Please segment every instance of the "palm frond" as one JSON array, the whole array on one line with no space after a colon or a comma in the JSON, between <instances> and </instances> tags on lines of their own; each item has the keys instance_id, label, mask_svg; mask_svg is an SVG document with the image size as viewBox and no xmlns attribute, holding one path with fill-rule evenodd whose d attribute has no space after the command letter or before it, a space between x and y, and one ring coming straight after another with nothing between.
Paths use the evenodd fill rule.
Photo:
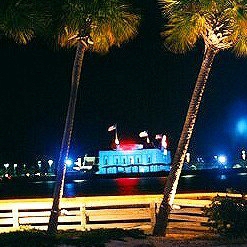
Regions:
<instances>
[{"instance_id":1,"label":"palm frond","mask_svg":"<svg viewBox=\"0 0 247 247\"><path fill-rule=\"evenodd\" d=\"M233 48L236 54L236 55L241 56L246 56L247 54L247 36L241 36L237 41L234 46L234 48Z\"/></svg>"},{"instance_id":2,"label":"palm frond","mask_svg":"<svg viewBox=\"0 0 247 247\"><path fill-rule=\"evenodd\" d=\"M66 0L66 2L63 6L63 12L60 18L61 29L58 29L58 39L61 45L70 47L76 45L77 41L70 38L76 34L78 34L83 27L87 18L90 17L92 20L92 26L90 34L94 42L92 50L101 53L107 52L111 46L119 46L123 43L134 37L137 33L138 26L140 21L140 16L132 11L130 6L124 4L118 0L93 0L89 1L71 0Z\"/></svg>"},{"instance_id":3,"label":"palm frond","mask_svg":"<svg viewBox=\"0 0 247 247\"><path fill-rule=\"evenodd\" d=\"M204 19L198 14L190 15L192 14L186 13L188 14L178 15L173 15L170 19L165 31L161 34L165 39L165 46L170 50L176 53L183 53L189 50L193 47L200 36L202 28L203 28Z\"/></svg>"},{"instance_id":4,"label":"palm frond","mask_svg":"<svg viewBox=\"0 0 247 247\"><path fill-rule=\"evenodd\" d=\"M168 24L165 25L165 30L162 34L165 40L165 45L174 52L184 52L192 48L195 44L197 39L201 37L203 38L206 46L212 46L220 50L232 48L236 45L234 49L238 55L242 55L246 53L245 40L247 30L246 26L247 20L247 0L198 0L194 1L190 0L159 0L160 4L163 6L162 10L168 19Z\"/></svg>"},{"instance_id":5,"label":"palm frond","mask_svg":"<svg viewBox=\"0 0 247 247\"><path fill-rule=\"evenodd\" d=\"M41 29L44 30L48 20L45 9L41 12L38 3L29 0L17 1L11 0L6 2L1 6L0 11L0 32L1 32L8 37L14 39L18 43L27 44L35 35L37 33L41 32Z\"/></svg>"}]
</instances>

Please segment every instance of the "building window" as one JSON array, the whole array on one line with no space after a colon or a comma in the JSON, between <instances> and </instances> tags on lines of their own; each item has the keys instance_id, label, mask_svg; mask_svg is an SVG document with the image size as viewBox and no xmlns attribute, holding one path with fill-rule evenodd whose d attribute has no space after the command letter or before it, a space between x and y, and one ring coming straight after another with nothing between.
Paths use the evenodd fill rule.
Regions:
<instances>
[{"instance_id":1,"label":"building window","mask_svg":"<svg viewBox=\"0 0 247 247\"><path fill-rule=\"evenodd\" d=\"M132 157L129 158L130 164L134 164L134 158Z\"/></svg>"},{"instance_id":2,"label":"building window","mask_svg":"<svg viewBox=\"0 0 247 247\"><path fill-rule=\"evenodd\" d=\"M104 165L107 165L108 164L108 160L106 156L104 159Z\"/></svg>"},{"instance_id":3,"label":"building window","mask_svg":"<svg viewBox=\"0 0 247 247\"><path fill-rule=\"evenodd\" d=\"M140 162L140 158L138 156L137 161L138 165Z\"/></svg>"},{"instance_id":4,"label":"building window","mask_svg":"<svg viewBox=\"0 0 247 247\"><path fill-rule=\"evenodd\" d=\"M119 164L119 156L115 155L114 158L114 164L117 165Z\"/></svg>"},{"instance_id":5,"label":"building window","mask_svg":"<svg viewBox=\"0 0 247 247\"><path fill-rule=\"evenodd\" d=\"M123 164L126 164L126 159L124 157L123 162Z\"/></svg>"},{"instance_id":6,"label":"building window","mask_svg":"<svg viewBox=\"0 0 247 247\"><path fill-rule=\"evenodd\" d=\"M151 163L151 158L149 154L148 159L148 163Z\"/></svg>"}]
</instances>

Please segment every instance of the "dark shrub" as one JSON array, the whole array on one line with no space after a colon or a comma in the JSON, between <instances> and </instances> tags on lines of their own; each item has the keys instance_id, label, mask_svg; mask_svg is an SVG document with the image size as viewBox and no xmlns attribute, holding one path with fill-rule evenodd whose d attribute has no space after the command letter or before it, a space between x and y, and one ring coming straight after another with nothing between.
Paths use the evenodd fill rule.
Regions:
<instances>
[{"instance_id":1,"label":"dark shrub","mask_svg":"<svg viewBox=\"0 0 247 247\"><path fill-rule=\"evenodd\" d=\"M247 201L243 198L231 197L227 196L223 197L217 195L209 206L204 208L204 214L208 217L208 221L209 225L215 232L225 236L232 237L247 237Z\"/></svg>"}]
</instances>

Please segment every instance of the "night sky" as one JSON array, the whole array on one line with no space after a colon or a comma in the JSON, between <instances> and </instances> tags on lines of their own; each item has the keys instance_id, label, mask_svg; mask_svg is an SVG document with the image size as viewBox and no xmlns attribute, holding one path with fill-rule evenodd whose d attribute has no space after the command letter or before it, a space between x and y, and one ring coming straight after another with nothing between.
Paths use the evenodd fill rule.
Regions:
<instances>
[{"instance_id":1,"label":"night sky","mask_svg":"<svg viewBox=\"0 0 247 247\"><path fill-rule=\"evenodd\" d=\"M120 139L132 138L138 140L138 133L147 129L151 138L160 133L167 134L169 141L169 146L173 154L181 131L196 78L201 64L203 52L203 45L198 43L194 50L182 55L174 54L166 50L160 36L162 25L161 15L155 1L149 0L143 1L139 0L135 2L143 14L143 18L138 36L133 40L119 48L114 48L106 55L99 55L88 52L85 56L79 93L70 156L74 158L85 154L96 155L99 150L109 148L114 134L107 132L107 128L117 122ZM0 69L1 90L0 111L0 162L27 162L45 157L57 159L61 141L68 101L72 69L75 49L55 51L52 47L45 43L37 40L26 46L19 46L1 38L0 43L1 64ZM220 52L215 59L201 107L190 147L190 151L193 156L202 156L209 157L218 154L225 154L234 157L240 156L240 150L247 147L247 58L238 58L230 51Z\"/></svg>"}]
</instances>

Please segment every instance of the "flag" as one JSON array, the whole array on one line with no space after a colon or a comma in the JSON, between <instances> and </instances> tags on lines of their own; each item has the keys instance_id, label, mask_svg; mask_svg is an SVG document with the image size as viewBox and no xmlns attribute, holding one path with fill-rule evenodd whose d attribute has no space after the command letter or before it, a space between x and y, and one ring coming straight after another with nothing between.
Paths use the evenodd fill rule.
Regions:
<instances>
[{"instance_id":1,"label":"flag","mask_svg":"<svg viewBox=\"0 0 247 247\"><path fill-rule=\"evenodd\" d=\"M148 136L147 135L147 140L146 140L148 144L150 144L150 140Z\"/></svg>"},{"instance_id":2,"label":"flag","mask_svg":"<svg viewBox=\"0 0 247 247\"><path fill-rule=\"evenodd\" d=\"M109 132L115 130L116 128L116 124L113 125L108 128L108 130Z\"/></svg>"},{"instance_id":3,"label":"flag","mask_svg":"<svg viewBox=\"0 0 247 247\"><path fill-rule=\"evenodd\" d=\"M162 139L162 143L161 141L162 145L161 143L162 147L165 149L167 149L167 140L166 135L163 135Z\"/></svg>"},{"instance_id":4,"label":"flag","mask_svg":"<svg viewBox=\"0 0 247 247\"><path fill-rule=\"evenodd\" d=\"M143 138L144 137L148 137L148 135L147 131L143 131L139 133L139 137Z\"/></svg>"},{"instance_id":5,"label":"flag","mask_svg":"<svg viewBox=\"0 0 247 247\"><path fill-rule=\"evenodd\" d=\"M162 134L156 134L155 139L158 140L158 139L162 139Z\"/></svg>"}]
</instances>

